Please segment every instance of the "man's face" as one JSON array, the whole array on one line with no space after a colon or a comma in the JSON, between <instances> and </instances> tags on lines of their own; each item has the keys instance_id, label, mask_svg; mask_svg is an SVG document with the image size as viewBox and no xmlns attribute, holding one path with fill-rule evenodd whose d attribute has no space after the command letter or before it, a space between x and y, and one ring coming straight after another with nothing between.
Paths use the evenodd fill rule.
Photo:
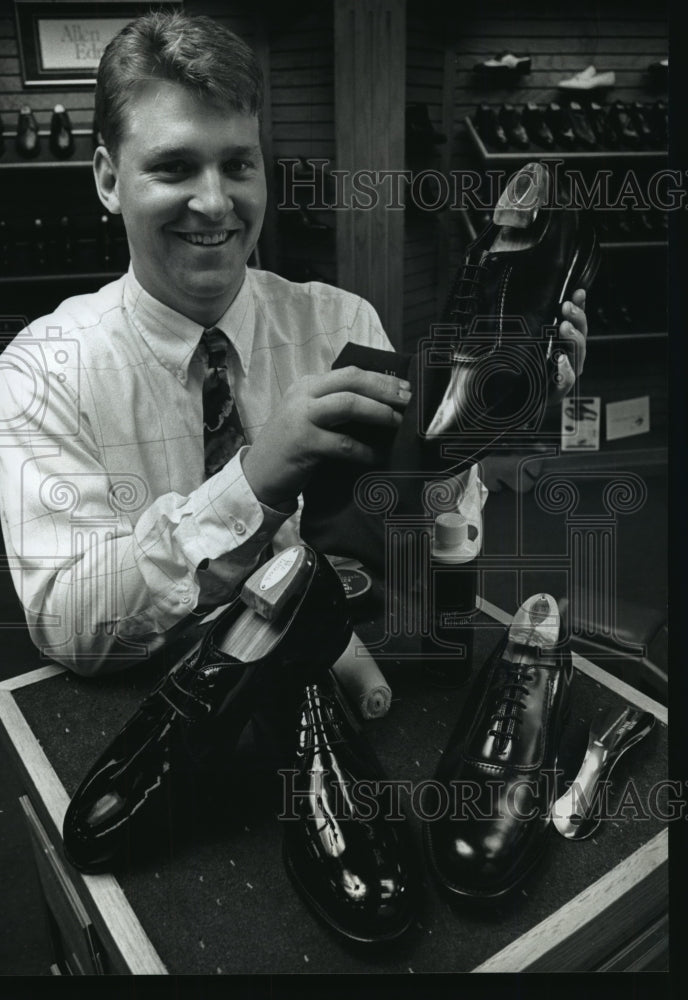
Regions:
<instances>
[{"instance_id":1,"label":"man's face","mask_svg":"<svg viewBox=\"0 0 688 1000\"><path fill-rule=\"evenodd\" d=\"M241 287L245 265L258 240L265 210L266 188L257 117L235 111L198 98L179 84L167 81L147 81L127 109L124 133L114 171L113 207L122 211L132 262L137 279L152 296L202 325L212 324L222 315Z\"/></svg>"}]
</instances>

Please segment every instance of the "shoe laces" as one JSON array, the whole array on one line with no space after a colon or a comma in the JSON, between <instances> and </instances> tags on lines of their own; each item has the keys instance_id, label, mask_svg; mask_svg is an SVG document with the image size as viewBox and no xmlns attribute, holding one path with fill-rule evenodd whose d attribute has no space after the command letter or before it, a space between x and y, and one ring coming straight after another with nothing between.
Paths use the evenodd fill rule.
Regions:
<instances>
[{"instance_id":1,"label":"shoe laces","mask_svg":"<svg viewBox=\"0 0 688 1000\"><path fill-rule=\"evenodd\" d=\"M341 732L341 726L338 716L337 707L333 699L324 694L319 690L314 690L302 708L299 730L298 750L302 754L310 750L322 750L337 744L345 743L345 739ZM325 733L323 723L327 726L329 731Z\"/></svg>"},{"instance_id":2,"label":"shoe laces","mask_svg":"<svg viewBox=\"0 0 688 1000\"><path fill-rule=\"evenodd\" d=\"M467 327L477 310L478 301L477 292L483 280L483 274L486 270L486 266L482 261L476 264L464 264L460 269L457 278L449 296L446 310L447 322L455 324L463 328Z\"/></svg>"},{"instance_id":3,"label":"shoe laces","mask_svg":"<svg viewBox=\"0 0 688 1000\"><path fill-rule=\"evenodd\" d=\"M494 725L488 731L488 735L494 736L498 743L497 752L503 752L516 733L517 728L521 724L523 712L526 707L525 699L530 695L528 683L534 679L532 671L533 664L506 664L506 675L500 687L499 694L499 703L491 721Z\"/></svg>"}]
</instances>

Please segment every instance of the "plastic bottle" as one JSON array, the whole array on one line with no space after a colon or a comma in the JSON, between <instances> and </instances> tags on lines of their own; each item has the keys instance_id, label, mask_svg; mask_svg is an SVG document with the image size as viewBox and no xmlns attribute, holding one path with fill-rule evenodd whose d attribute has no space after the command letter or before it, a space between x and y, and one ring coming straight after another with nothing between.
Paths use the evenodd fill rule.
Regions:
<instances>
[{"instance_id":1,"label":"plastic bottle","mask_svg":"<svg viewBox=\"0 0 688 1000\"><path fill-rule=\"evenodd\" d=\"M470 525L465 516L457 512L440 514L434 524L431 553L431 632L422 640L423 669L426 676L432 683L444 687L458 687L470 678L472 667L474 630L477 611L477 594L478 572L475 560L479 550L479 536L477 530L473 538Z\"/></svg>"}]
</instances>

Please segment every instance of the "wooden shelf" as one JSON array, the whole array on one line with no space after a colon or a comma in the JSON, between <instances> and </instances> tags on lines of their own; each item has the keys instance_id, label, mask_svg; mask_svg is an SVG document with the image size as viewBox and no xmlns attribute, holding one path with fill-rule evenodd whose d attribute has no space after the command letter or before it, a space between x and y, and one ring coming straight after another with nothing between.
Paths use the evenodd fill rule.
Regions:
<instances>
[{"instance_id":1,"label":"wooden shelf","mask_svg":"<svg viewBox=\"0 0 688 1000\"><path fill-rule=\"evenodd\" d=\"M588 346L597 343L612 343L633 341L654 340L668 340L668 332L664 331L642 331L638 332L625 332L610 334L597 334L591 333L588 337Z\"/></svg>"},{"instance_id":2,"label":"wooden shelf","mask_svg":"<svg viewBox=\"0 0 688 1000\"><path fill-rule=\"evenodd\" d=\"M0 158L0 171L7 170L14 171L55 168L84 169L92 166L94 148L91 131L73 130L74 143L75 149L71 158L63 159L58 159L53 156L49 146L49 131L39 130L41 145L38 156L34 158L21 158L15 149L14 140L17 131L4 133L5 143L5 152Z\"/></svg>"},{"instance_id":3,"label":"wooden shelf","mask_svg":"<svg viewBox=\"0 0 688 1000\"><path fill-rule=\"evenodd\" d=\"M644 241L635 241L628 240L626 241L601 241L599 245L602 250L616 250L627 249L631 250L644 249L666 249L668 246L668 240Z\"/></svg>"},{"instance_id":4,"label":"wooden shelf","mask_svg":"<svg viewBox=\"0 0 688 1000\"><path fill-rule=\"evenodd\" d=\"M37 275L27 275L5 276L0 277L0 286L18 284L29 284L49 282L57 282L93 280L114 280L122 276L123 270L114 271L74 272L41 274Z\"/></svg>"},{"instance_id":5,"label":"wooden shelf","mask_svg":"<svg viewBox=\"0 0 688 1000\"><path fill-rule=\"evenodd\" d=\"M482 161L487 165L505 165L523 163L534 160L573 162L584 161L591 162L624 161L641 159L649 161L667 159L667 151L651 150L607 150L585 151L543 151L535 148L521 151L501 152L490 152L475 128L470 117L466 116L464 120L467 131Z\"/></svg>"}]
</instances>

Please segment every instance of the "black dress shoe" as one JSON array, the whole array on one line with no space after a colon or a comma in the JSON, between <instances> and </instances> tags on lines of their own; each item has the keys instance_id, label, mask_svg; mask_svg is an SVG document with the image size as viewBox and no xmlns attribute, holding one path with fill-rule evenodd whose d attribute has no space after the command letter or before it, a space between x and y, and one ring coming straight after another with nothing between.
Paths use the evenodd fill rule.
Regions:
<instances>
[{"instance_id":1,"label":"black dress shoe","mask_svg":"<svg viewBox=\"0 0 688 1000\"><path fill-rule=\"evenodd\" d=\"M290 697L296 702L305 683L333 664L343 651L352 633L341 582L328 560L304 546L296 546L273 558L247 581L240 596L213 624L196 652L177 664L149 696L90 770L73 797L64 818L64 844L67 858L83 872L109 871L125 858L134 860L162 851L171 833L183 828L196 791L224 789L232 753L251 715L269 689L285 693L285 711ZM250 609L257 608L265 614L265 603L274 592L279 596L271 621ZM243 660L232 654L243 650L250 651Z\"/></svg>"},{"instance_id":2,"label":"black dress shoe","mask_svg":"<svg viewBox=\"0 0 688 1000\"><path fill-rule=\"evenodd\" d=\"M517 108L510 104L506 104L501 107L499 114L499 120L510 144L517 149L522 150L528 149L530 145L530 140L522 121L521 113Z\"/></svg>"},{"instance_id":3,"label":"black dress shoe","mask_svg":"<svg viewBox=\"0 0 688 1000\"><path fill-rule=\"evenodd\" d=\"M331 682L306 686L298 733L297 769L285 801L286 809L282 817L285 868L303 899L327 925L348 940L370 943L394 940L406 932L413 921L418 890L418 879L405 818L387 819L383 802L384 775L366 739L353 719L336 687ZM365 788L366 800L356 794Z\"/></svg>"},{"instance_id":4,"label":"black dress shoe","mask_svg":"<svg viewBox=\"0 0 688 1000\"><path fill-rule=\"evenodd\" d=\"M545 115L543 109L533 102L527 104L523 112L523 120L524 126L530 139L543 149L552 149L554 146L554 138L550 129L545 119Z\"/></svg>"},{"instance_id":5,"label":"black dress shoe","mask_svg":"<svg viewBox=\"0 0 688 1000\"><path fill-rule=\"evenodd\" d=\"M653 130L648 117L648 108L638 101L635 101L628 105L628 109L633 126L638 134L641 145L647 148L653 147Z\"/></svg>"},{"instance_id":6,"label":"black dress shoe","mask_svg":"<svg viewBox=\"0 0 688 1000\"><path fill-rule=\"evenodd\" d=\"M592 128L597 141L598 146L602 149L608 149L612 150L617 148L619 144L619 139L618 132L613 122L608 114L608 109L596 102L590 102L588 109L588 119Z\"/></svg>"},{"instance_id":7,"label":"black dress shoe","mask_svg":"<svg viewBox=\"0 0 688 1000\"><path fill-rule=\"evenodd\" d=\"M69 115L62 104L56 105L52 114L50 136L50 149L55 157L61 159L65 159L71 156L74 151L74 142Z\"/></svg>"},{"instance_id":8,"label":"black dress shoe","mask_svg":"<svg viewBox=\"0 0 688 1000\"><path fill-rule=\"evenodd\" d=\"M486 104L482 104L477 108L474 120L476 128L484 143L489 147L502 151L508 148L509 142L503 127L498 117L496 109Z\"/></svg>"},{"instance_id":9,"label":"black dress shoe","mask_svg":"<svg viewBox=\"0 0 688 1000\"><path fill-rule=\"evenodd\" d=\"M597 148L597 139L592 129L585 110L580 103L572 101L568 106L568 115L574 134L577 143L584 148L592 150Z\"/></svg>"},{"instance_id":10,"label":"black dress shoe","mask_svg":"<svg viewBox=\"0 0 688 1000\"><path fill-rule=\"evenodd\" d=\"M15 143L17 151L22 158L32 158L38 155L40 148L40 141L36 119L30 107L25 105L20 108L18 119L17 132Z\"/></svg>"},{"instance_id":11,"label":"black dress shoe","mask_svg":"<svg viewBox=\"0 0 688 1000\"><path fill-rule=\"evenodd\" d=\"M555 141L556 145L563 150L574 150L576 143L574 132L569 117L565 108L555 102L551 102L548 106L546 113L546 119Z\"/></svg>"},{"instance_id":12,"label":"black dress shoe","mask_svg":"<svg viewBox=\"0 0 688 1000\"><path fill-rule=\"evenodd\" d=\"M513 191L517 199L512 213L501 216L498 202L494 221L467 248L448 300L445 321L460 328L454 365L447 387L425 434L430 440L450 431L482 435L486 447L490 429L536 429L545 406L548 377L546 355L549 350L543 330L561 320L561 305L578 288L589 288L597 272L600 258L596 234L587 217L575 209L561 207L562 192L549 192L554 182L545 163L528 163L509 180L506 191ZM523 351L529 354L529 364L506 361L516 336ZM526 212L530 204L532 219Z\"/></svg>"},{"instance_id":13,"label":"black dress shoe","mask_svg":"<svg viewBox=\"0 0 688 1000\"><path fill-rule=\"evenodd\" d=\"M435 779L448 793L450 806L438 820L425 822L425 846L430 869L443 888L458 897L477 902L494 902L505 898L522 882L540 860L550 828L550 812L557 795L554 772L569 702L573 671L570 654L557 650L560 620L555 599L542 593L529 598L519 609L504 640L480 672L436 772ZM428 804L425 809L430 815L436 810Z\"/></svg>"},{"instance_id":14,"label":"black dress shoe","mask_svg":"<svg viewBox=\"0 0 688 1000\"><path fill-rule=\"evenodd\" d=\"M559 317L563 303L577 287L590 287L600 261L595 231L579 210L555 208L558 196L550 200L541 181L552 176L544 162L527 164L512 176L507 185L525 210L537 208L538 192L543 196L535 218L526 215L519 228L510 221L494 221L466 248L441 317L442 333L432 340L431 353L421 348L414 357L390 353L375 351L368 364L359 355L365 349L347 345L336 365L350 364L393 373L410 381L412 394L398 429L383 440L372 437L369 426L351 430L353 436L375 445L379 457L375 475L383 476L395 498L395 515L427 516L426 484L450 469L452 475L471 465L509 434L509 442L527 437L530 448L547 406L549 386L556 385L555 350L549 330ZM331 462L320 467L305 489L301 527L302 537L322 551L356 558L377 572L384 573L388 554L386 515L375 512L372 502L365 511L359 498L368 497L362 488L371 472L369 465L342 469L342 463Z\"/></svg>"},{"instance_id":15,"label":"black dress shoe","mask_svg":"<svg viewBox=\"0 0 688 1000\"><path fill-rule=\"evenodd\" d=\"M666 103L660 100L651 105L647 113L648 118L652 132L652 143L655 149L664 150L667 148L668 140L668 111Z\"/></svg>"},{"instance_id":16,"label":"black dress shoe","mask_svg":"<svg viewBox=\"0 0 688 1000\"><path fill-rule=\"evenodd\" d=\"M619 138L620 145L629 149L637 149L641 144L641 139L627 108L621 101L617 101L610 107L609 114L610 120Z\"/></svg>"}]
</instances>

